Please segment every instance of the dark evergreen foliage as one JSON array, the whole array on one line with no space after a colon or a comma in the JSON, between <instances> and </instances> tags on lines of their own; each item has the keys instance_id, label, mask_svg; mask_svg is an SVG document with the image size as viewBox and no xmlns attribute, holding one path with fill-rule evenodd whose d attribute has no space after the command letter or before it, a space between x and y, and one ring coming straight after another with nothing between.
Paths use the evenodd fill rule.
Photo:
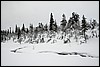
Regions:
<instances>
[{"instance_id":1,"label":"dark evergreen foliage","mask_svg":"<svg viewBox=\"0 0 100 67\"><path fill-rule=\"evenodd\" d=\"M15 30L14 32L11 28L11 26L9 29L5 30L1 30L1 42L4 42L10 40L12 37L13 39L13 41L17 39L17 40L21 45L22 41L25 41L25 43L29 43L27 42L31 43L35 42L37 43L41 42L39 43L44 43L44 42L48 43L50 40L51 42L53 37L54 39L57 35L57 39L60 39L64 41L64 43L69 43L71 42L70 38L73 37L74 37L74 40L75 38L77 43L79 39L80 36L80 38L84 38L85 40L85 42L84 41L80 41L80 43L84 43L90 38L88 34L87 33L88 30L92 30L92 32L90 32L92 39L95 35L97 39L97 37L99 37L98 31L96 30L99 30L99 23L97 23L97 21L93 19L94 20L89 23L87 22L85 16L84 18L84 14L83 16L81 22L82 20L81 26L80 23L79 19L79 14L78 14L74 12L73 11L72 16L68 21L69 22L67 22L65 14L62 15L62 20L59 22L61 22L59 27L59 25L57 25L56 19L54 22L53 15L51 12L50 17L50 25L45 24L44 26L42 23L38 23L40 24L38 26L33 28L33 24L30 24L29 28L26 28L24 24L23 25L20 30L20 27L19 26L18 28L16 23ZM53 43L54 43L58 40L53 40L52 44ZM45 36L48 39L47 42L45 40ZM25 40L28 38L28 39L26 42Z\"/></svg>"},{"instance_id":2,"label":"dark evergreen foliage","mask_svg":"<svg viewBox=\"0 0 100 67\"><path fill-rule=\"evenodd\" d=\"M15 32L16 34L18 30L17 29L17 23L16 25Z\"/></svg>"},{"instance_id":3,"label":"dark evergreen foliage","mask_svg":"<svg viewBox=\"0 0 100 67\"><path fill-rule=\"evenodd\" d=\"M26 32L25 31L25 27L23 23L22 31Z\"/></svg>"},{"instance_id":4,"label":"dark evergreen foliage","mask_svg":"<svg viewBox=\"0 0 100 67\"><path fill-rule=\"evenodd\" d=\"M86 23L86 19L83 14L82 21L82 32L84 36L85 40L86 38L86 34L85 33L87 29L88 31Z\"/></svg>"},{"instance_id":5,"label":"dark evergreen foliage","mask_svg":"<svg viewBox=\"0 0 100 67\"><path fill-rule=\"evenodd\" d=\"M49 30L53 30L53 27L52 27L54 23L54 21L52 13L51 12L50 19L50 26Z\"/></svg>"}]
</instances>

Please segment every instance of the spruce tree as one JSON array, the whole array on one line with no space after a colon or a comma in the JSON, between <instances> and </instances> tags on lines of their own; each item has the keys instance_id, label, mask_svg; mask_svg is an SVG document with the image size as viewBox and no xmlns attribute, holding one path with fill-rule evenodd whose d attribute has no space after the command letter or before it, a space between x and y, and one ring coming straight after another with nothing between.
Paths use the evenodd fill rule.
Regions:
<instances>
[{"instance_id":1,"label":"spruce tree","mask_svg":"<svg viewBox=\"0 0 100 67\"><path fill-rule=\"evenodd\" d=\"M29 29L29 31L32 35L33 31L33 24L30 24Z\"/></svg>"},{"instance_id":2,"label":"spruce tree","mask_svg":"<svg viewBox=\"0 0 100 67\"><path fill-rule=\"evenodd\" d=\"M77 29L80 27L79 19L79 15L74 12L72 14L72 19L71 19L72 21L71 26L72 24L72 28Z\"/></svg>"},{"instance_id":3,"label":"spruce tree","mask_svg":"<svg viewBox=\"0 0 100 67\"><path fill-rule=\"evenodd\" d=\"M10 28L10 35L11 33L11 26Z\"/></svg>"},{"instance_id":4,"label":"spruce tree","mask_svg":"<svg viewBox=\"0 0 100 67\"><path fill-rule=\"evenodd\" d=\"M86 19L83 14L82 21L82 32L84 36L84 37L86 41L86 34L85 33L87 29L86 20Z\"/></svg>"},{"instance_id":5,"label":"spruce tree","mask_svg":"<svg viewBox=\"0 0 100 67\"><path fill-rule=\"evenodd\" d=\"M57 32L57 24L55 19L54 27L55 27L54 31Z\"/></svg>"},{"instance_id":6,"label":"spruce tree","mask_svg":"<svg viewBox=\"0 0 100 67\"><path fill-rule=\"evenodd\" d=\"M9 28L7 31L7 36L9 33Z\"/></svg>"},{"instance_id":7,"label":"spruce tree","mask_svg":"<svg viewBox=\"0 0 100 67\"><path fill-rule=\"evenodd\" d=\"M16 23L15 33L17 33L17 25Z\"/></svg>"},{"instance_id":8,"label":"spruce tree","mask_svg":"<svg viewBox=\"0 0 100 67\"><path fill-rule=\"evenodd\" d=\"M39 23L39 28L41 28L41 23Z\"/></svg>"},{"instance_id":9,"label":"spruce tree","mask_svg":"<svg viewBox=\"0 0 100 67\"><path fill-rule=\"evenodd\" d=\"M46 31L48 31L48 27L47 24L45 24L44 29Z\"/></svg>"},{"instance_id":10,"label":"spruce tree","mask_svg":"<svg viewBox=\"0 0 100 67\"><path fill-rule=\"evenodd\" d=\"M65 27L67 22L65 14L62 15L62 20L60 26L61 26L61 30L64 31Z\"/></svg>"},{"instance_id":11,"label":"spruce tree","mask_svg":"<svg viewBox=\"0 0 100 67\"><path fill-rule=\"evenodd\" d=\"M21 35L21 31L19 26L18 29L18 40Z\"/></svg>"},{"instance_id":12,"label":"spruce tree","mask_svg":"<svg viewBox=\"0 0 100 67\"><path fill-rule=\"evenodd\" d=\"M96 28L98 25L96 21L96 20L93 19L93 22L91 24L92 29Z\"/></svg>"},{"instance_id":13,"label":"spruce tree","mask_svg":"<svg viewBox=\"0 0 100 67\"><path fill-rule=\"evenodd\" d=\"M50 29L48 30L53 30L52 24L53 26L54 21L52 13L51 12L50 19Z\"/></svg>"},{"instance_id":14,"label":"spruce tree","mask_svg":"<svg viewBox=\"0 0 100 67\"><path fill-rule=\"evenodd\" d=\"M27 34L29 31L27 27L26 32Z\"/></svg>"},{"instance_id":15,"label":"spruce tree","mask_svg":"<svg viewBox=\"0 0 100 67\"><path fill-rule=\"evenodd\" d=\"M25 31L25 27L23 23L22 31L26 32Z\"/></svg>"}]
</instances>

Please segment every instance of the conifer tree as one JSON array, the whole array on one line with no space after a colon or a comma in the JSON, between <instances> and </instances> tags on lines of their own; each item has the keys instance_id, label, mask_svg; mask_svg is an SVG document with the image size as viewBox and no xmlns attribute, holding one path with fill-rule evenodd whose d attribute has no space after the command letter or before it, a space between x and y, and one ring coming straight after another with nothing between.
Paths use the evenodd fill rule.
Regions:
<instances>
[{"instance_id":1,"label":"conifer tree","mask_svg":"<svg viewBox=\"0 0 100 67\"><path fill-rule=\"evenodd\" d=\"M32 35L33 33L33 24L30 24L29 31Z\"/></svg>"},{"instance_id":2,"label":"conifer tree","mask_svg":"<svg viewBox=\"0 0 100 67\"><path fill-rule=\"evenodd\" d=\"M10 35L11 33L11 26L10 28Z\"/></svg>"},{"instance_id":3,"label":"conifer tree","mask_svg":"<svg viewBox=\"0 0 100 67\"><path fill-rule=\"evenodd\" d=\"M8 28L7 33L7 35L10 33Z\"/></svg>"},{"instance_id":4,"label":"conifer tree","mask_svg":"<svg viewBox=\"0 0 100 67\"><path fill-rule=\"evenodd\" d=\"M98 25L96 21L96 20L93 19L93 23L92 21L91 24L92 29L96 28Z\"/></svg>"},{"instance_id":5,"label":"conifer tree","mask_svg":"<svg viewBox=\"0 0 100 67\"><path fill-rule=\"evenodd\" d=\"M17 33L17 25L16 23L15 33Z\"/></svg>"},{"instance_id":6,"label":"conifer tree","mask_svg":"<svg viewBox=\"0 0 100 67\"><path fill-rule=\"evenodd\" d=\"M65 14L62 15L62 20L60 25L61 27L61 29L63 32L66 25L67 22Z\"/></svg>"},{"instance_id":7,"label":"conifer tree","mask_svg":"<svg viewBox=\"0 0 100 67\"><path fill-rule=\"evenodd\" d=\"M48 30L53 30L53 26L52 28L54 21L53 16L51 12L50 19L50 29Z\"/></svg>"},{"instance_id":8,"label":"conifer tree","mask_svg":"<svg viewBox=\"0 0 100 67\"><path fill-rule=\"evenodd\" d=\"M23 23L22 31L25 31L25 27Z\"/></svg>"},{"instance_id":9,"label":"conifer tree","mask_svg":"<svg viewBox=\"0 0 100 67\"><path fill-rule=\"evenodd\" d=\"M18 28L18 39L19 39L21 35L21 31L19 26Z\"/></svg>"},{"instance_id":10,"label":"conifer tree","mask_svg":"<svg viewBox=\"0 0 100 67\"><path fill-rule=\"evenodd\" d=\"M79 15L74 12L72 14L72 19L71 19L72 21L71 26L72 24L72 28L77 29L80 27L79 19Z\"/></svg>"},{"instance_id":11,"label":"conifer tree","mask_svg":"<svg viewBox=\"0 0 100 67\"><path fill-rule=\"evenodd\" d=\"M27 34L29 31L27 27L26 32Z\"/></svg>"},{"instance_id":12,"label":"conifer tree","mask_svg":"<svg viewBox=\"0 0 100 67\"><path fill-rule=\"evenodd\" d=\"M57 24L55 19L54 27L55 27L54 31L57 32Z\"/></svg>"},{"instance_id":13,"label":"conifer tree","mask_svg":"<svg viewBox=\"0 0 100 67\"><path fill-rule=\"evenodd\" d=\"M46 31L48 31L48 27L47 24L45 24L44 29Z\"/></svg>"},{"instance_id":14,"label":"conifer tree","mask_svg":"<svg viewBox=\"0 0 100 67\"><path fill-rule=\"evenodd\" d=\"M86 19L83 14L82 21L82 32L84 36L84 37L86 41L86 34L85 33L87 29L86 20Z\"/></svg>"}]
</instances>

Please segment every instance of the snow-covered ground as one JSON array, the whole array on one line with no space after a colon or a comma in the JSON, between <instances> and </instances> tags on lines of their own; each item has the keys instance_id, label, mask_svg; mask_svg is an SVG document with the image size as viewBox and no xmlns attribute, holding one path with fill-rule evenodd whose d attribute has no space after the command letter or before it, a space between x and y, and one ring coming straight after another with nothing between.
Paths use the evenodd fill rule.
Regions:
<instances>
[{"instance_id":1,"label":"snow-covered ground","mask_svg":"<svg viewBox=\"0 0 100 67\"><path fill-rule=\"evenodd\" d=\"M53 44L49 43L33 44L24 43L20 44L18 43L14 43L13 40L11 40L5 43L1 43L1 66L99 66L99 38L97 38L93 37L95 38L91 38L86 42L88 43L84 43L80 45L79 44L75 42L63 44L63 41L60 40ZM71 52L86 53L93 56L98 56L98 58L84 57L82 57L78 55L59 55L53 52ZM10 51L18 48L23 48L18 50L15 53ZM44 51L44 53L41 53L41 51ZM47 52L47 53L45 52L46 50Z\"/></svg>"}]
</instances>

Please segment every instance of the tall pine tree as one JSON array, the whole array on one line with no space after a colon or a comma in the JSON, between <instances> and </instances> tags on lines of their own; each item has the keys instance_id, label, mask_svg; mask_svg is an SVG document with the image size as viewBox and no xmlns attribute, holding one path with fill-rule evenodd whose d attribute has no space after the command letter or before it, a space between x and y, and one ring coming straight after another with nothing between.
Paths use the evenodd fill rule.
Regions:
<instances>
[{"instance_id":1,"label":"tall pine tree","mask_svg":"<svg viewBox=\"0 0 100 67\"><path fill-rule=\"evenodd\" d=\"M30 32L29 31L27 27L26 29L26 33Z\"/></svg>"},{"instance_id":2,"label":"tall pine tree","mask_svg":"<svg viewBox=\"0 0 100 67\"><path fill-rule=\"evenodd\" d=\"M79 20L79 15L74 12L72 14L72 20L71 18L72 21L71 26L72 24L72 28L77 29L79 29L80 25Z\"/></svg>"},{"instance_id":3,"label":"tall pine tree","mask_svg":"<svg viewBox=\"0 0 100 67\"><path fill-rule=\"evenodd\" d=\"M32 35L33 33L33 24L30 24L29 29L29 31Z\"/></svg>"},{"instance_id":4,"label":"tall pine tree","mask_svg":"<svg viewBox=\"0 0 100 67\"><path fill-rule=\"evenodd\" d=\"M16 23L15 32L16 34L17 32L17 25Z\"/></svg>"},{"instance_id":5,"label":"tall pine tree","mask_svg":"<svg viewBox=\"0 0 100 67\"><path fill-rule=\"evenodd\" d=\"M53 30L53 27L52 27L54 23L54 21L52 13L51 12L50 19L50 26L49 30Z\"/></svg>"},{"instance_id":6,"label":"tall pine tree","mask_svg":"<svg viewBox=\"0 0 100 67\"><path fill-rule=\"evenodd\" d=\"M55 19L54 27L54 31L57 32L57 24Z\"/></svg>"},{"instance_id":7,"label":"tall pine tree","mask_svg":"<svg viewBox=\"0 0 100 67\"><path fill-rule=\"evenodd\" d=\"M11 33L11 26L10 28L10 35Z\"/></svg>"},{"instance_id":8,"label":"tall pine tree","mask_svg":"<svg viewBox=\"0 0 100 67\"><path fill-rule=\"evenodd\" d=\"M25 32L25 27L23 23L22 31Z\"/></svg>"},{"instance_id":9,"label":"tall pine tree","mask_svg":"<svg viewBox=\"0 0 100 67\"><path fill-rule=\"evenodd\" d=\"M86 41L86 34L85 33L87 29L86 20L86 19L83 14L82 21L82 32L84 36L84 37Z\"/></svg>"},{"instance_id":10,"label":"tall pine tree","mask_svg":"<svg viewBox=\"0 0 100 67\"><path fill-rule=\"evenodd\" d=\"M18 29L18 40L20 38L21 34L21 32L20 27L16 28Z\"/></svg>"},{"instance_id":11,"label":"tall pine tree","mask_svg":"<svg viewBox=\"0 0 100 67\"><path fill-rule=\"evenodd\" d=\"M64 31L65 31L65 27L67 22L65 14L62 15L62 20L60 26L61 26L61 30Z\"/></svg>"}]
</instances>

